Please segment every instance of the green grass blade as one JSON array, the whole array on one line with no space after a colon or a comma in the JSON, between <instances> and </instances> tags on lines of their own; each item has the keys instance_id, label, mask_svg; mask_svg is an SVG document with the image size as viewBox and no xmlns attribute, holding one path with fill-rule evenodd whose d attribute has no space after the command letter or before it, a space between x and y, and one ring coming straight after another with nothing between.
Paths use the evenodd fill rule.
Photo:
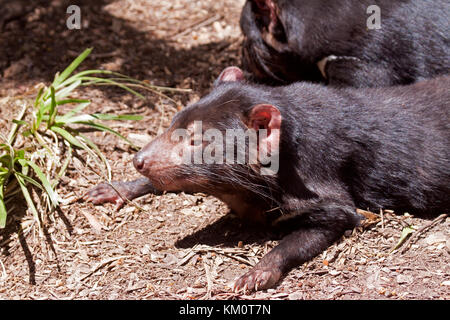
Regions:
<instances>
[{"instance_id":1,"label":"green grass blade","mask_svg":"<svg viewBox=\"0 0 450 320\"><path fill-rule=\"evenodd\" d=\"M117 81L124 81L129 82L140 85L144 87L150 88L154 90L174 92L182 92L187 93L192 92L192 89L184 89L167 87L163 86L153 85L146 81L138 80L117 72L105 70L88 70L77 73L77 76L83 76L91 74L106 74L116 76L115 78L109 78L110 80Z\"/></svg>"},{"instance_id":2,"label":"green grass blade","mask_svg":"<svg viewBox=\"0 0 450 320\"><path fill-rule=\"evenodd\" d=\"M33 135L35 139L39 144L39 145L45 149L50 156L54 157L55 155L51 148L50 148L42 137L38 132L39 131L35 131L33 134ZM24 158L23 156L22 158Z\"/></svg>"},{"instance_id":3,"label":"green grass blade","mask_svg":"<svg viewBox=\"0 0 450 320\"><path fill-rule=\"evenodd\" d=\"M72 72L80 65L91 52L93 48L88 48L73 61L61 74L56 77L52 84L52 86L57 87L65 80L69 77Z\"/></svg>"},{"instance_id":4,"label":"green grass blade","mask_svg":"<svg viewBox=\"0 0 450 320\"><path fill-rule=\"evenodd\" d=\"M65 160L58 173L57 174L57 178L52 186L55 189L59 182L61 177L64 176L70 162L72 158L72 148L71 144L66 141L65 142L65 143L68 149L67 156Z\"/></svg>"},{"instance_id":5,"label":"green grass blade","mask_svg":"<svg viewBox=\"0 0 450 320\"><path fill-rule=\"evenodd\" d=\"M143 116L137 115L125 115L105 114L101 114L95 113L97 114L92 114L93 117L99 120L113 120L120 121L124 120L131 121L138 121L143 119Z\"/></svg>"},{"instance_id":6,"label":"green grass blade","mask_svg":"<svg viewBox=\"0 0 450 320\"><path fill-rule=\"evenodd\" d=\"M61 99L65 97L75 90L78 86L80 86L82 82L81 80L76 80L78 81L75 81L70 85L64 88L57 91L56 96L59 99Z\"/></svg>"},{"instance_id":7,"label":"green grass blade","mask_svg":"<svg viewBox=\"0 0 450 320\"><path fill-rule=\"evenodd\" d=\"M90 101L86 100L80 100L81 102L79 105L65 114L61 116L57 116L55 120L56 123L61 123L65 124L66 123L73 117L87 107L90 103Z\"/></svg>"},{"instance_id":8,"label":"green grass blade","mask_svg":"<svg viewBox=\"0 0 450 320\"><path fill-rule=\"evenodd\" d=\"M28 122L27 122L23 120L19 120L13 119L12 122L18 125L28 125Z\"/></svg>"},{"instance_id":9,"label":"green grass blade","mask_svg":"<svg viewBox=\"0 0 450 320\"><path fill-rule=\"evenodd\" d=\"M63 138L71 144L79 148L86 149L86 145L85 147L78 139L77 140L74 136L64 129L58 126L53 126L49 129L51 130L63 137Z\"/></svg>"},{"instance_id":10,"label":"green grass blade","mask_svg":"<svg viewBox=\"0 0 450 320\"><path fill-rule=\"evenodd\" d=\"M72 76L54 88L57 90L58 90L63 87L66 87L72 83L81 79L85 76L87 75L100 74L111 74L111 71L103 70L87 70L79 72L78 73Z\"/></svg>"},{"instance_id":11,"label":"green grass blade","mask_svg":"<svg viewBox=\"0 0 450 320\"><path fill-rule=\"evenodd\" d=\"M25 160L29 166L33 169L36 174L41 182L45 190L49 197L52 204L55 209L58 205L58 198L55 190L52 188L50 183L45 175L37 165L33 162L29 160Z\"/></svg>"},{"instance_id":12,"label":"green grass blade","mask_svg":"<svg viewBox=\"0 0 450 320\"><path fill-rule=\"evenodd\" d=\"M36 115L36 119L34 123L33 122L33 127L32 131L34 132L38 130L43 119L43 117L48 111L50 107L50 104L45 105L43 101L40 101L38 111L37 109Z\"/></svg>"},{"instance_id":13,"label":"green grass blade","mask_svg":"<svg viewBox=\"0 0 450 320\"><path fill-rule=\"evenodd\" d=\"M6 180L6 175L2 175L1 177L0 175L0 228L4 228L6 224L7 212L7 211L4 199L4 184Z\"/></svg>"},{"instance_id":14,"label":"green grass blade","mask_svg":"<svg viewBox=\"0 0 450 320\"><path fill-rule=\"evenodd\" d=\"M110 181L112 176L111 175L111 169L108 161L106 158L97 146L88 138L80 133L79 135L83 138L86 144L95 151L95 152L98 156L103 162L106 167L107 171L106 176L107 174L107 180Z\"/></svg>"},{"instance_id":15,"label":"green grass blade","mask_svg":"<svg viewBox=\"0 0 450 320\"><path fill-rule=\"evenodd\" d=\"M81 122L77 122L77 123L86 125L101 131L108 132L113 134L125 141L133 147L136 148L138 147L133 144L133 143L121 134L118 132L104 125L97 123L89 121L79 121Z\"/></svg>"},{"instance_id":16,"label":"green grass blade","mask_svg":"<svg viewBox=\"0 0 450 320\"><path fill-rule=\"evenodd\" d=\"M139 115L125 115L103 114L83 114L76 116L69 117L66 113L66 115L56 118L56 122L65 124L70 123L84 123L90 121L100 120L104 121L106 120L125 121L138 121L143 119L143 117Z\"/></svg>"},{"instance_id":17,"label":"green grass blade","mask_svg":"<svg viewBox=\"0 0 450 320\"><path fill-rule=\"evenodd\" d=\"M53 86L50 87L51 92L50 103L49 118L47 122L47 128L50 128L54 123L56 115L57 110L56 107L56 102L55 91Z\"/></svg>"},{"instance_id":18,"label":"green grass blade","mask_svg":"<svg viewBox=\"0 0 450 320\"><path fill-rule=\"evenodd\" d=\"M44 87L41 87L39 90L39 91L36 97L34 107L37 108L39 104L39 102L44 91Z\"/></svg>"},{"instance_id":19,"label":"green grass blade","mask_svg":"<svg viewBox=\"0 0 450 320\"><path fill-rule=\"evenodd\" d=\"M22 193L27 203L28 207L32 212L33 216L34 216L36 221L38 224L39 228L41 228L41 224L38 212L36 208L28 190L25 182L22 175L19 175L16 171L15 176L19 184L22 191Z\"/></svg>"},{"instance_id":20,"label":"green grass blade","mask_svg":"<svg viewBox=\"0 0 450 320\"><path fill-rule=\"evenodd\" d=\"M58 90L63 87L66 87L72 83L81 79L85 76L89 75L100 74L109 74L112 72L105 70L84 70L86 71L81 71L72 76L61 83L57 86L54 88Z\"/></svg>"},{"instance_id":21,"label":"green grass blade","mask_svg":"<svg viewBox=\"0 0 450 320\"><path fill-rule=\"evenodd\" d=\"M19 123L14 123L9 133L7 139L7 143L11 145L12 145L16 137L18 129L19 129L20 125ZM23 121L22 120L25 115L25 113L27 108L26 104L24 104L21 111L20 112L15 120L19 121Z\"/></svg>"},{"instance_id":22,"label":"green grass blade","mask_svg":"<svg viewBox=\"0 0 450 320\"><path fill-rule=\"evenodd\" d=\"M78 134L84 141L87 144L85 145L82 143L66 130L58 126L54 126L49 129L62 136L66 141L72 145L77 147L83 149L93 156L94 161L101 167L101 162L96 158L98 157L101 159L107 168L108 173L108 177L110 177L110 173L111 169L110 170L109 164L106 159L96 145L85 136L79 133Z\"/></svg>"},{"instance_id":23,"label":"green grass blade","mask_svg":"<svg viewBox=\"0 0 450 320\"><path fill-rule=\"evenodd\" d=\"M4 201L3 196L0 196L0 229L2 229L5 227L6 223L7 215L7 211L6 206Z\"/></svg>"},{"instance_id":24,"label":"green grass blade","mask_svg":"<svg viewBox=\"0 0 450 320\"><path fill-rule=\"evenodd\" d=\"M9 154L5 154L0 157L0 169L3 169L2 166L7 167L9 167L11 162L11 158ZM7 170L6 168L5 170Z\"/></svg>"},{"instance_id":25,"label":"green grass blade","mask_svg":"<svg viewBox=\"0 0 450 320\"><path fill-rule=\"evenodd\" d=\"M81 103L79 104L88 103L89 105L90 101L89 100L83 99L66 99L64 100L59 100L57 101L57 105L60 105L74 103Z\"/></svg>"},{"instance_id":26,"label":"green grass blade","mask_svg":"<svg viewBox=\"0 0 450 320\"><path fill-rule=\"evenodd\" d=\"M83 85L92 85L90 84L99 85L112 85L117 86L137 96L142 99L145 99L145 97L136 91L123 84L116 81L110 80L111 79L92 77L83 77L82 79L90 82L83 83Z\"/></svg>"},{"instance_id":27,"label":"green grass blade","mask_svg":"<svg viewBox=\"0 0 450 320\"><path fill-rule=\"evenodd\" d=\"M44 190L43 186L38 182L32 178L27 175L24 174L20 172L15 172L15 174L20 176L24 181L25 182L31 184L36 187L40 189L40 190Z\"/></svg>"},{"instance_id":28,"label":"green grass blade","mask_svg":"<svg viewBox=\"0 0 450 320\"><path fill-rule=\"evenodd\" d=\"M93 116L89 114L73 115L70 118L70 116L66 114L66 115L59 117L57 117L56 122L57 124L62 125L66 125L72 123L80 123L88 121L93 121L97 119L93 117Z\"/></svg>"}]
</instances>

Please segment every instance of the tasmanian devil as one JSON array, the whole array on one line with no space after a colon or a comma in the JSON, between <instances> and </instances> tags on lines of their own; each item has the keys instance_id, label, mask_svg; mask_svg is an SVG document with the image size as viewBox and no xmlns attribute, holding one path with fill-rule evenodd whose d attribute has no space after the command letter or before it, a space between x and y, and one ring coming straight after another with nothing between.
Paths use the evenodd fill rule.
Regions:
<instances>
[{"instance_id":1,"label":"tasmanian devil","mask_svg":"<svg viewBox=\"0 0 450 320\"><path fill-rule=\"evenodd\" d=\"M348 0L337 1L323 0L247 0L241 14L241 28L245 38L243 48L243 66L259 80L275 84L305 80L325 82L335 86L372 87L411 83L418 80L448 73L450 66L450 2L446 0L425 1L421 0L360 0L356 1Z\"/></svg>"},{"instance_id":2,"label":"tasmanian devil","mask_svg":"<svg viewBox=\"0 0 450 320\"><path fill-rule=\"evenodd\" d=\"M222 72L210 93L174 116L170 127L137 153L133 161L137 170L146 177L136 181L104 183L91 190L84 198L95 203L114 202L120 206L124 203L124 198L132 199L149 192L170 191L203 192L213 195L224 201L236 214L249 221L295 220L296 229L288 235L251 270L235 282L235 289L257 290L273 286L285 272L317 255L343 235L344 231L357 225L360 219L356 207L373 210L388 208L401 212L430 215L444 213L450 204L450 80L448 76L404 86L384 88L336 88L307 83L296 83L288 86L272 87L247 83L238 67L229 67Z\"/></svg>"}]
</instances>

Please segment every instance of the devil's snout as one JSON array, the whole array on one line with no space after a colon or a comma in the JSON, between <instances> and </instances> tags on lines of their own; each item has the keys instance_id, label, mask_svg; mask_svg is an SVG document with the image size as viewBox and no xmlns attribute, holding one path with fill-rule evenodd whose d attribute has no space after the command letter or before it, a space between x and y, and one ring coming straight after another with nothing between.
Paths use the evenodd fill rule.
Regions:
<instances>
[{"instance_id":1,"label":"devil's snout","mask_svg":"<svg viewBox=\"0 0 450 320\"><path fill-rule=\"evenodd\" d=\"M139 171L140 171L144 168L145 160L144 154L142 152L138 152L135 156L133 160L134 167Z\"/></svg>"}]
</instances>

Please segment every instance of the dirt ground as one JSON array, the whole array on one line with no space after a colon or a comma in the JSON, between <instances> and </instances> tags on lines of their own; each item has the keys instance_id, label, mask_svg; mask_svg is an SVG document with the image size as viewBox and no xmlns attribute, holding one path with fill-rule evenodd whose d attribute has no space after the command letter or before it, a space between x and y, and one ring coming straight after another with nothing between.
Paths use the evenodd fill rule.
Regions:
<instances>
[{"instance_id":1,"label":"dirt ground","mask_svg":"<svg viewBox=\"0 0 450 320\"><path fill-rule=\"evenodd\" d=\"M69 174L58 190L65 203L59 211L47 216L44 235L39 234L31 214L17 211L8 218L8 227L0 232L0 299L450 299L450 219L444 218L434 222L401 213L381 212L376 219L367 221L364 226L349 232L339 241L313 260L289 272L275 288L247 295L231 293L230 287L233 280L245 272L278 242L282 235L267 229L259 229L243 224L218 200L210 196L168 193L161 196L144 196L116 212L113 205L95 206L78 199L102 179L92 170L83 169L81 161L75 158L69 168ZM190 93L168 93L180 106L193 103L209 90L213 81L225 66L240 64L240 47L242 39L238 23L243 0L168 0L156 1L134 0L69 1L8 1L0 1L0 126L0 131L6 129L17 110L4 103L21 94L32 92L35 85L41 82L49 84L57 71L61 70L87 47L95 47L82 68L100 68L117 71L162 86L193 89ZM148 93L144 102L119 89L90 87L78 92L80 97L93 100L89 112L143 115L145 119L135 122L111 123L112 127L141 146L168 126L176 108L171 101ZM92 132L92 137L111 162L114 180L130 180L139 176L132 166L133 149L111 135ZM70 30L66 27L67 7L75 3L81 7L81 30ZM417 228L410 240L395 250L403 229L409 225Z\"/></svg>"}]
</instances>

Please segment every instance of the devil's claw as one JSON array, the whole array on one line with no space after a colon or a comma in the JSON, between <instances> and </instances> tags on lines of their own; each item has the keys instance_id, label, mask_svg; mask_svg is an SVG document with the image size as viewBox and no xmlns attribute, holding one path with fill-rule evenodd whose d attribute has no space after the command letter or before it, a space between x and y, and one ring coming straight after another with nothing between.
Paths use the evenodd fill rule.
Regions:
<instances>
[{"instance_id":1,"label":"devil's claw","mask_svg":"<svg viewBox=\"0 0 450 320\"><path fill-rule=\"evenodd\" d=\"M233 291L236 293L243 291L244 293L248 292L262 290L267 289L275 285L281 277L281 272L275 268L260 268L256 267L251 270L236 280L233 287Z\"/></svg>"},{"instance_id":2,"label":"devil's claw","mask_svg":"<svg viewBox=\"0 0 450 320\"><path fill-rule=\"evenodd\" d=\"M87 192L83 197L84 200L91 202L94 204L101 204L106 202L110 202L116 204L116 208L118 209L122 207L124 203L124 201L118 193L110 184L106 183L101 183L94 188Z\"/></svg>"}]
</instances>

